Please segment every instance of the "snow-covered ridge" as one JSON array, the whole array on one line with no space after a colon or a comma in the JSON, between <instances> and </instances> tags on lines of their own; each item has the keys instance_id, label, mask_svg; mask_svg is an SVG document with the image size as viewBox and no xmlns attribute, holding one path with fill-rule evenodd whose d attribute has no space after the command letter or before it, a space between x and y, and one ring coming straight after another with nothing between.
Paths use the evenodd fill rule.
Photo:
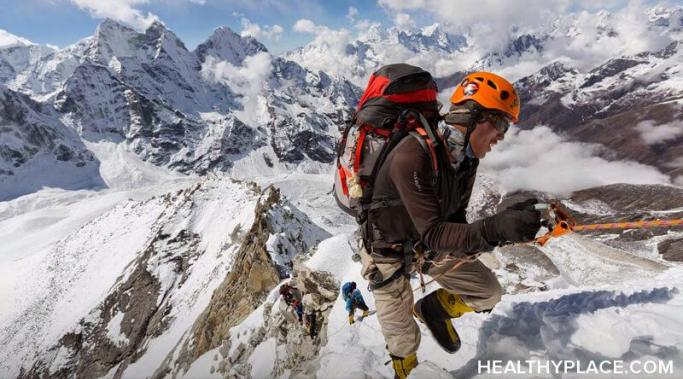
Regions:
<instances>
[{"instance_id":1,"label":"snow-covered ridge","mask_svg":"<svg viewBox=\"0 0 683 379\"><path fill-rule=\"evenodd\" d=\"M7 30L0 29L0 48L3 48L19 46L28 46L35 44L24 38L16 36L6 31Z\"/></svg>"},{"instance_id":2,"label":"snow-covered ridge","mask_svg":"<svg viewBox=\"0 0 683 379\"><path fill-rule=\"evenodd\" d=\"M27 285L45 297L24 293L9 309L24 310L23 298L52 299L31 303L28 313L2 313L3 335L14 336L2 345L12 349L1 352L26 357L24 366L37 372L97 372L104 374L212 377L228 373L289 376L298 371L330 377L344 367L349 375L367 373L379 377L392 377L377 318L372 317L350 327L341 297L331 301L325 319L325 339L313 344L278 302L276 286L289 265L277 266L265 263L290 257L286 249L295 249L310 270L329 272L337 283L353 280L363 284L359 264L350 259L356 246L352 220L334 207L327 176L299 174L274 180L284 193L292 193L291 203L270 189L259 191L255 185L223 179L204 180L181 191L141 201L125 201L39 254L10 266L18 283L27 280L30 266L45 268L44 275L31 276L31 280L49 279L51 292L41 285ZM425 329L419 355L423 370L468 372L478 357L497 357L511 339L521 348L510 352L518 355L532 349L540 359L559 359L570 352L553 342L571 337L575 347L595 355L610 352L628 359L639 352L628 347L646 335L654 336L657 346L674 346L681 341L674 322L636 327L646 314L669 320L680 301L676 268L662 273L659 257L646 258L660 266L643 266L636 260L622 261L631 254L595 241L569 239L553 241L543 252L499 251L485 260L502 279L508 293L492 315L472 314L455 321L465 345L455 357L440 351ZM473 194L472 218L483 217L502 200L493 181L484 177ZM604 215L625 202L637 210L643 205L625 198L605 199L607 205L591 205L590 197L601 192L592 190L575 199L582 213ZM606 335L598 346L588 336L617 315L627 321L620 328L618 341ZM29 345L17 317L32 325L49 325L38 334L45 337L42 346ZM522 314L532 330L556 331L548 337L530 338L530 334L510 332L509 325L517 325ZM604 257L596 251L618 251L620 264ZM1 371L11 373L18 369L17 361L9 359ZM98 367L87 364L104 356L116 356ZM580 326L570 329L556 328L576 319ZM76 309L68 299L89 299ZM660 210L669 208L664 202L673 196L661 196ZM372 295L361 286L365 299L372 305ZM93 280L98 277L98 286L78 285ZM655 195L662 188L643 188ZM304 355L295 357L292 344ZM152 296L142 296L139 289L152 292ZM138 322L142 319L150 321L144 329ZM144 348L144 353L133 353L135 346ZM325 226L325 233L310 221ZM274 179L260 178L264 184ZM225 312L240 316L226 317Z\"/></svg>"},{"instance_id":3,"label":"snow-covered ridge","mask_svg":"<svg viewBox=\"0 0 683 379\"><path fill-rule=\"evenodd\" d=\"M261 258L264 269L272 270L274 277L261 288L251 287L254 292L239 292L236 286L226 293L246 297L269 291L285 275L291 271L292 259L298 254L305 253L319 241L329 236L271 188L261 191L256 184L240 183L228 178L202 181L184 189L147 200L121 202L56 243L32 254L29 261L38 263L36 267L14 263L14 273L6 286L23 289L21 297L6 298L0 317L3 341L1 372L15 377L23 366L23 371L51 375L60 372L106 374L110 369L136 376L153 374L167 355L188 338L188 333L205 309L220 298L212 295L222 281L230 285L233 276L239 278L239 283L262 283L255 280L258 271L254 265L239 262L256 260L252 248L264 252ZM259 305L260 300L254 305L241 305L248 314ZM142 358L134 352L144 345L146 353ZM246 271L251 272L251 277L243 280ZM16 234L18 239L31 237Z\"/></svg>"}]
</instances>

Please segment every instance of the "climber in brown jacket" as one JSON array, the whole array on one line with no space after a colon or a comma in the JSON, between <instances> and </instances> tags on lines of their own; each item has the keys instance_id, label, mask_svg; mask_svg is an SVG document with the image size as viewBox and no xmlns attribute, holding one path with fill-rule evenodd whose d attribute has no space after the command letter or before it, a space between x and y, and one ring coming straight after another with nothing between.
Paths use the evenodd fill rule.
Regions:
<instances>
[{"instance_id":1,"label":"climber in brown jacket","mask_svg":"<svg viewBox=\"0 0 683 379\"><path fill-rule=\"evenodd\" d=\"M420 332L413 315L428 327L439 344L452 354L460 348L460 340L450 320L470 311L489 311L500 301L502 289L494 273L475 258L450 272L450 262L457 258L470 257L477 253L491 250L499 244L531 241L540 227L540 214L533 209L533 201L518 204L495 215L467 224L466 213L479 162L504 135L510 123L517 122L520 108L515 90L508 81L492 73L479 72L468 75L457 87L451 99L451 108L445 119L444 147L437 151L446 162L435 177L430 154L416 138L406 137L390 152L377 174L372 201L383 206L371 207L368 216L370 247L361 249L364 277L368 280L373 291L377 313L397 377L404 379L417 363L416 352L420 342ZM408 275L416 270L433 277L443 287L414 302ZM425 258L418 263L410 250L420 253Z\"/></svg>"}]
</instances>

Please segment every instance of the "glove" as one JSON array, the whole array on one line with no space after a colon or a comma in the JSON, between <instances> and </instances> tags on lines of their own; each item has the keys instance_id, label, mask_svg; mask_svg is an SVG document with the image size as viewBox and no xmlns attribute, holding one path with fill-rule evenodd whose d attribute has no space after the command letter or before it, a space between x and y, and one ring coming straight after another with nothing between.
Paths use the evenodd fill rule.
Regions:
<instances>
[{"instance_id":1,"label":"glove","mask_svg":"<svg viewBox=\"0 0 683 379\"><path fill-rule=\"evenodd\" d=\"M491 245L499 245L506 242L514 243L521 242L527 242L533 240L541 225L540 219L541 213L535 210L519 210L510 208L483 220L484 226L484 237Z\"/></svg>"},{"instance_id":2,"label":"glove","mask_svg":"<svg viewBox=\"0 0 683 379\"><path fill-rule=\"evenodd\" d=\"M355 320L355 319L353 315L350 315L348 319L349 319L349 325L350 325L354 324Z\"/></svg>"}]
</instances>

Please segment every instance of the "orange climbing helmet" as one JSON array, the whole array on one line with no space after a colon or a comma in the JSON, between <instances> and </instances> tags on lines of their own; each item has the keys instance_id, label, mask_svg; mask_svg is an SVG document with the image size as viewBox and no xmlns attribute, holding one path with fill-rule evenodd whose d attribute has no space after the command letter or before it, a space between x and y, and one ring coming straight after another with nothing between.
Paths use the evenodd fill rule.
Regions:
<instances>
[{"instance_id":1,"label":"orange climbing helmet","mask_svg":"<svg viewBox=\"0 0 683 379\"><path fill-rule=\"evenodd\" d=\"M513 123L517 123L520 112L520 106L519 99L515 90L509 81L499 76L489 72L475 72L466 76L456 88L450 100L452 104L456 105L472 99L482 107L491 110L499 111L509 116Z\"/></svg>"}]
</instances>

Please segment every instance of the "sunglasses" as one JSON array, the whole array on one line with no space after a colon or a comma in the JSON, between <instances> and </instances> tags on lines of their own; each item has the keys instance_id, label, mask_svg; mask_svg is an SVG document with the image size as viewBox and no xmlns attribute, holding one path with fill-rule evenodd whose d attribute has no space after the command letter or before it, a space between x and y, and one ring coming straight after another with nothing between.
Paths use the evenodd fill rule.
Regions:
<instances>
[{"instance_id":1,"label":"sunglasses","mask_svg":"<svg viewBox=\"0 0 683 379\"><path fill-rule=\"evenodd\" d=\"M489 121L497 129L500 134L505 134L509 128L511 124L511 119L504 115L492 113L486 113L482 115L482 121Z\"/></svg>"}]
</instances>

